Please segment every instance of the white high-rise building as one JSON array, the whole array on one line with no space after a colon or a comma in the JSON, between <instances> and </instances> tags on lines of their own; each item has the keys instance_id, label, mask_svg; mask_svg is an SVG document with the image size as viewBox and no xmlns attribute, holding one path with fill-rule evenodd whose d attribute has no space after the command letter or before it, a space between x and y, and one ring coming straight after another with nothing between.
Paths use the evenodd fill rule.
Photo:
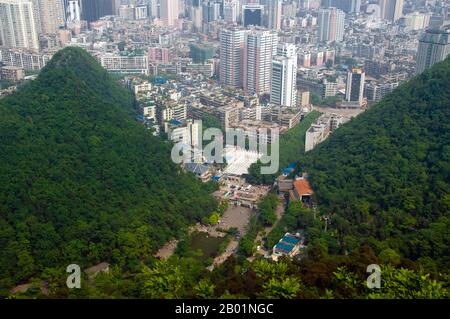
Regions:
<instances>
[{"instance_id":1,"label":"white high-rise building","mask_svg":"<svg viewBox=\"0 0 450 319\"><path fill-rule=\"evenodd\" d=\"M394 9L393 20L396 21L400 19L403 15L403 4L404 6L403 0L395 0L395 5Z\"/></svg>"},{"instance_id":2,"label":"white high-rise building","mask_svg":"<svg viewBox=\"0 0 450 319\"><path fill-rule=\"evenodd\" d=\"M188 146L192 148L197 149L201 146L200 143L200 137L201 133L199 124L197 121L187 120L185 125L181 125L177 127L173 128L169 128L168 122L165 123L166 127L166 131L168 134L170 139L176 143L181 142L184 146Z\"/></svg>"},{"instance_id":3,"label":"white high-rise building","mask_svg":"<svg viewBox=\"0 0 450 319\"><path fill-rule=\"evenodd\" d=\"M244 90L250 94L255 94L270 93L270 86L271 66L272 58L277 52L278 37L276 31L262 30L252 30L245 34L244 59L244 78L243 80Z\"/></svg>"},{"instance_id":4,"label":"white high-rise building","mask_svg":"<svg viewBox=\"0 0 450 319\"><path fill-rule=\"evenodd\" d=\"M236 23L238 19L239 13L239 2L236 0L227 0L229 1L224 1L223 5L223 9L224 21L228 23Z\"/></svg>"},{"instance_id":5,"label":"white high-rise building","mask_svg":"<svg viewBox=\"0 0 450 319\"><path fill-rule=\"evenodd\" d=\"M318 24L319 42L332 42L334 41L339 42L343 41L344 32L345 14L343 11L335 8L328 8L319 10L318 17Z\"/></svg>"},{"instance_id":6,"label":"white high-rise building","mask_svg":"<svg viewBox=\"0 0 450 319\"><path fill-rule=\"evenodd\" d=\"M177 20L179 15L179 1L177 0L160 0L160 18L163 22L165 26L174 26L175 24L175 20Z\"/></svg>"},{"instance_id":7,"label":"white high-rise building","mask_svg":"<svg viewBox=\"0 0 450 319\"><path fill-rule=\"evenodd\" d=\"M140 5L135 7L135 13L134 15L136 20L147 19L148 17L148 7L144 5Z\"/></svg>"},{"instance_id":8,"label":"white high-rise building","mask_svg":"<svg viewBox=\"0 0 450 319\"><path fill-rule=\"evenodd\" d=\"M236 28L232 28L228 29L222 29L220 33L220 83L225 86L229 86L239 88L243 87L243 65L244 41L247 30Z\"/></svg>"},{"instance_id":9,"label":"white high-rise building","mask_svg":"<svg viewBox=\"0 0 450 319\"><path fill-rule=\"evenodd\" d=\"M321 42L328 41L330 37L331 19L331 15L332 11L329 9L320 9L318 13L318 31L319 41Z\"/></svg>"},{"instance_id":10,"label":"white high-rise building","mask_svg":"<svg viewBox=\"0 0 450 319\"><path fill-rule=\"evenodd\" d=\"M80 4L79 1L75 0L73 1L69 1L67 5L66 12L66 22L69 23L76 23L80 22L81 18L80 8Z\"/></svg>"},{"instance_id":11,"label":"white high-rise building","mask_svg":"<svg viewBox=\"0 0 450 319\"><path fill-rule=\"evenodd\" d=\"M268 0L268 28L273 30L277 30L277 31L281 29L281 25L282 5L282 1L280 0Z\"/></svg>"},{"instance_id":12,"label":"white high-rise building","mask_svg":"<svg viewBox=\"0 0 450 319\"><path fill-rule=\"evenodd\" d=\"M39 24L35 8L32 1L20 0L0 0L0 46L15 48L20 48L39 49L39 43L38 36Z\"/></svg>"},{"instance_id":13,"label":"white high-rise building","mask_svg":"<svg viewBox=\"0 0 450 319\"><path fill-rule=\"evenodd\" d=\"M345 13L341 10L337 9L335 13L336 17L335 41L337 42L341 42L344 40L345 24Z\"/></svg>"},{"instance_id":14,"label":"white high-rise building","mask_svg":"<svg viewBox=\"0 0 450 319\"><path fill-rule=\"evenodd\" d=\"M402 17L403 11L403 0L379 0L380 13L380 17L383 19L387 20L396 21Z\"/></svg>"},{"instance_id":15,"label":"white high-rise building","mask_svg":"<svg viewBox=\"0 0 450 319\"><path fill-rule=\"evenodd\" d=\"M193 27L195 31L201 31L202 27L202 18L203 12L202 7L198 6L193 6L189 9L191 10L190 13L191 19L193 23Z\"/></svg>"},{"instance_id":16,"label":"white high-rise building","mask_svg":"<svg viewBox=\"0 0 450 319\"><path fill-rule=\"evenodd\" d=\"M295 57L296 55L296 46L293 44L289 43L285 43L277 46L276 51L276 55L280 56L289 57Z\"/></svg>"},{"instance_id":17,"label":"white high-rise building","mask_svg":"<svg viewBox=\"0 0 450 319\"><path fill-rule=\"evenodd\" d=\"M283 44L278 47L277 51L277 55L273 58L272 63L271 85L270 96L270 103L277 105L291 107L295 107L297 99L296 81L297 69L297 61L296 48L294 44Z\"/></svg>"},{"instance_id":18,"label":"white high-rise building","mask_svg":"<svg viewBox=\"0 0 450 319\"><path fill-rule=\"evenodd\" d=\"M324 3L330 7L335 7L342 10L347 13L358 13L360 12L361 4L361 0L329 0Z\"/></svg>"},{"instance_id":19,"label":"white high-rise building","mask_svg":"<svg viewBox=\"0 0 450 319\"><path fill-rule=\"evenodd\" d=\"M39 25L39 31L46 34L57 33L60 26L63 26L65 22L64 13L64 7L63 0L32 0L38 13Z\"/></svg>"},{"instance_id":20,"label":"white high-rise building","mask_svg":"<svg viewBox=\"0 0 450 319\"><path fill-rule=\"evenodd\" d=\"M420 73L429 68L434 64L443 60L450 54L450 30L431 30L426 31L420 39L419 44L417 55L417 63L416 72Z\"/></svg>"},{"instance_id":21,"label":"white high-rise building","mask_svg":"<svg viewBox=\"0 0 450 319\"><path fill-rule=\"evenodd\" d=\"M411 31L421 30L427 28L429 24L431 14L425 13L414 12L404 16L403 26L404 25L406 30Z\"/></svg>"},{"instance_id":22,"label":"white high-rise building","mask_svg":"<svg viewBox=\"0 0 450 319\"><path fill-rule=\"evenodd\" d=\"M220 16L220 4L216 2L212 1L204 1L202 7L202 12L203 22L207 23L218 20Z\"/></svg>"},{"instance_id":23,"label":"white high-rise building","mask_svg":"<svg viewBox=\"0 0 450 319\"><path fill-rule=\"evenodd\" d=\"M157 18L158 16L158 0L150 0L148 1L149 11L149 16L153 18Z\"/></svg>"}]
</instances>

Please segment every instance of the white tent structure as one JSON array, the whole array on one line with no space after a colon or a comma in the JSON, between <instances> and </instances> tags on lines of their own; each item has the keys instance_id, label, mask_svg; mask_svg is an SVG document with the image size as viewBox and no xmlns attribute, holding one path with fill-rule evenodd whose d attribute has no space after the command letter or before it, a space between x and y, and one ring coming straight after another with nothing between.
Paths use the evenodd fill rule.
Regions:
<instances>
[{"instance_id":1,"label":"white tent structure","mask_svg":"<svg viewBox=\"0 0 450 319\"><path fill-rule=\"evenodd\" d=\"M227 165L224 171L224 174L239 176L243 175L248 173L248 169L252 163L256 163L259 158L261 158L262 154L255 151L248 150L235 146L227 145L224 151L225 153L225 157Z\"/></svg>"}]
</instances>

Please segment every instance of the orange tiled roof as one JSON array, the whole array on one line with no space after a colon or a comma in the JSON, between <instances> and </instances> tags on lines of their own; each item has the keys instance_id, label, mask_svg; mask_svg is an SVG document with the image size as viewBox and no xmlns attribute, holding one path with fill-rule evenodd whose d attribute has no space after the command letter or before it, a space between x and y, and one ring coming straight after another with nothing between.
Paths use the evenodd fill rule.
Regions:
<instances>
[{"instance_id":1,"label":"orange tiled roof","mask_svg":"<svg viewBox=\"0 0 450 319\"><path fill-rule=\"evenodd\" d=\"M294 187L298 195L302 196L303 195L309 195L313 194L313 190L310 185L307 179L300 179L293 182Z\"/></svg>"}]
</instances>

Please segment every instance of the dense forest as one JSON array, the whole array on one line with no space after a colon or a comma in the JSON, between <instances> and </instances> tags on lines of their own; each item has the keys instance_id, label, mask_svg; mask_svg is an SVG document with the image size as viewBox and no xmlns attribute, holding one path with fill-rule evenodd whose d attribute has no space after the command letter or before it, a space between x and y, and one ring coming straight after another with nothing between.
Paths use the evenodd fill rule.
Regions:
<instances>
[{"instance_id":1,"label":"dense forest","mask_svg":"<svg viewBox=\"0 0 450 319\"><path fill-rule=\"evenodd\" d=\"M279 199L275 192L270 192L262 199L258 206L258 213L251 218L247 226L247 233L240 239L239 243L239 247L238 254L243 256L248 257L252 256L256 250L256 246L260 243L256 242L258 233L264 230L264 227L271 226L275 224L277 220L277 215L276 210L279 203ZM278 237L277 241L280 239Z\"/></svg>"},{"instance_id":2,"label":"dense forest","mask_svg":"<svg viewBox=\"0 0 450 319\"><path fill-rule=\"evenodd\" d=\"M322 213L330 215L332 228L337 235L326 243L333 253L345 253L365 244L370 245L376 252L389 251L419 262L430 271L449 271L450 265L450 57L395 90L372 108L342 126L326 140L306 155L300 166L307 171Z\"/></svg>"},{"instance_id":3,"label":"dense forest","mask_svg":"<svg viewBox=\"0 0 450 319\"><path fill-rule=\"evenodd\" d=\"M99 273L93 278L83 273L81 289L68 289L65 284L67 274L62 267L48 269L32 281L33 287L26 292L9 296L13 298L156 298L196 298L200 299L221 298L278 298L289 299L320 298L324 299L339 298L389 299L450 298L450 275L445 272L430 273L409 259L400 257L391 252L383 252L377 255L371 247L364 245L345 255L329 254L320 242L322 233L320 220L316 219L313 211L303 207L299 202L291 202L283 219L268 236L269 246L278 240L285 230L292 227L308 229L308 247L302 254L302 258L281 258L276 262L262 258L248 259L254 252L254 244L256 233L264 226L272 223L267 217L273 214L279 200L277 195L269 193L264 199L258 213L254 217L250 225L249 234L243 237L240 243L240 250L211 272L205 267L210 265L214 256L204 255L201 250L190 245L191 234L180 242L174 255L166 259L149 258L141 262L139 269L130 271L118 265L112 265L108 273ZM369 289L366 284L368 276L367 267L370 263L380 265L381 271L381 289ZM231 230L219 245L217 253L221 252L236 233ZM41 289L42 281L46 283L45 290Z\"/></svg>"},{"instance_id":4,"label":"dense forest","mask_svg":"<svg viewBox=\"0 0 450 319\"><path fill-rule=\"evenodd\" d=\"M429 275L413 263L403 260L394 266L389 260L377 256L369 246L363 246L347 255L329 255L319 246L311 246L302 260L282 258L276 263L265 259L257 259L251 262L239 256L232 256L211 272L205 269L204 261L194 256L184 257L175 254L166 260L151 259L135 274L124 272L119 266L113 266L108 273L100 273L92 279L83 274L81 289L67 289L65 282L67 274L63 269L48 269L38 280L44 280L48 285L44 294L37 285L24 294L15 295L14 298L47 297L58 298L196 298L201 299L220 298L224 299L237 298L266 298L301 299L318 298L327 299L336 298L399 299L450 298L450 278L448 274ZM379 264L381 268L381 289L371 289L366 286L368 264Z\"/></svg>"},{"instance_id":5,"label":"dense forest","mask_svg":"<svg viewBox=\"0 0 450 319\"><path fill-rule=\"evenodd\" d=\"M238 252L212 271L206 270L212 256L201 256L186 238L168 260L157 259L150 254L169 238L179 236L189 223L200 220L214 225L226 206L216 204L208 194L209 186L198 183L192 176L184 174L168 160L170 144L152 135L133 121L133 100L81 49L65 49L56 55L35 81L0 102L0 284L4 291L18 281L31 280L35 287L12 297L103 298L450 298L449 250L450 174L450 58L398 88L381 102L341 127L327 140L305 155L303 151L304 131L319 114L314 113L290 132L280 148L282 167L293 161L299 161L298 169L307 170L319 208L307 209L298 202L290 202L281 220L276 222L277 193L271 191L259 205L248 226L247 234L240 239ZM270 249L286 231L305 230L307 247L300 258L282 258L277 262L253 257L258 232L271 224L273 229L266 237L266 248ZM67 289L65 265L72 263L88 266L104 260L111 262L110 271L91 278L83 273L81 289ZM366 284L368 264L379 264L382 272L381 289L369 289ZM237 235L230 231L225 240ZM46 285L45 292L39 288L43 281ZM325 217L328 221L328 230L324 231Z\"/></svg>"},{"instance_id":6,"label":"dense forest","mask_svg":"<svg viewBox=\"0 0 450 319\"><path fill-rule=\"evenodd\" d=\"M199 182L192 176L184 173L170 161L171 144L153 136L134 120L134 101L131 95L114 81L86 51L76 48L67 48L58 52L34 81L24 86L16 94L0 99L0 296L6 294L12 286L43 274L51 273L74 262L83 268L106 260L124 270L133 271L156 249L168 240L181 235L189 224L201 220L217 208L217 203L209 194L209 186Z\"/></svg>"}]
</instances>

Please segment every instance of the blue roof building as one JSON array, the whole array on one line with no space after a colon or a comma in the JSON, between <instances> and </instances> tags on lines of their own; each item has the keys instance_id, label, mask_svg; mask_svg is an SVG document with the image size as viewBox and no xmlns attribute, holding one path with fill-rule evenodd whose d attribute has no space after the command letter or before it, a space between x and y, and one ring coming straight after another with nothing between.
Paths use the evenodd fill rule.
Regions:
<instances>
[{"instance_id":1,"label":"blue roof building","mask_svg":"<svg viewBox=\"0 0 450 319\"><path fill-rule=\"evenodd\" d=\"M271 256L274 261L277 261L280 256L286 255L290 257L292 257L298 254L302 246L303 242L302 238L296 236L289 233L286 233L280 240L277 244L274 245L272 252L272 256Z\"/></svg>"},{"instance_id":2,"label":"blue roof building","mask_svg":"<svg viewBox=\"0 0 450 319\"><path fill-rule=\"evenodd\" d=\"M281 240L283 242L289 243L290 244L295 245L300 242L300 239L297 238L289 235L285 235Z\"/></svg>"},{"instance_id":3,"label":"blue roof building","mask_svg":"<svg viewBox=\"0 0 450 319\"><path fill-rule=\"evenodd\" d=\"M287 254L291 252L294 249L294 245L284 243L280 242L276 244L275 247L278 250L280 250L286 253Z\"/></svg>"}]
</instances>

